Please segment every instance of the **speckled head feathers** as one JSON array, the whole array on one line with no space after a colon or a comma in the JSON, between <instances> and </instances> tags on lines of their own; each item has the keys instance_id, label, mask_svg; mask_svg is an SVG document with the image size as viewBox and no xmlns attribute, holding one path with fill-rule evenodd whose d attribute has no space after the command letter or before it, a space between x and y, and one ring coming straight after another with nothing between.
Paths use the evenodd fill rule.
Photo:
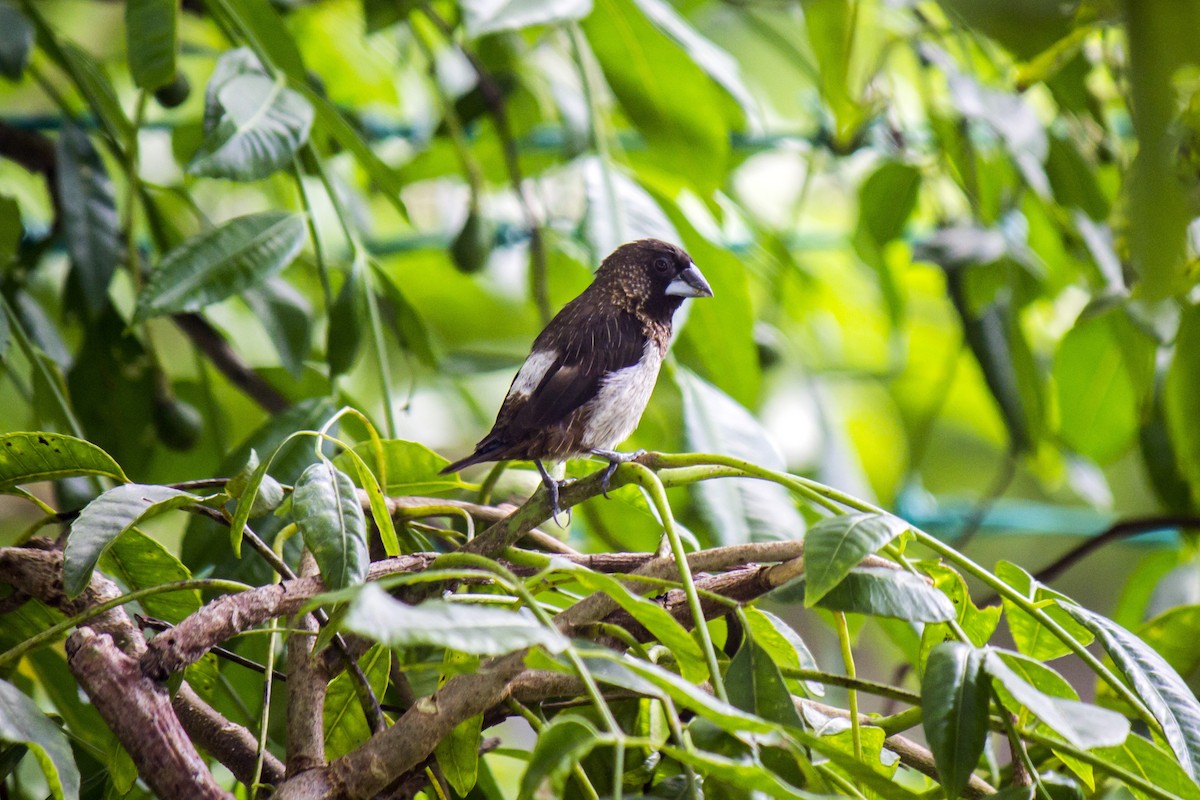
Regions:
<instances>
[{"instance_id":1,"label":"speckled head feathers","mask_svg":"<svg viewBox=\"0 0 1200 800\"><path fill-rule=\"evenodd\" d=\"M668 319L686 297L712 297L712 291L690 257L681 247L656 239L642 239L621 245L604 260L596 274L595 287L617 306L649 312L654 316Z\"/></svg>"}]
</instances>

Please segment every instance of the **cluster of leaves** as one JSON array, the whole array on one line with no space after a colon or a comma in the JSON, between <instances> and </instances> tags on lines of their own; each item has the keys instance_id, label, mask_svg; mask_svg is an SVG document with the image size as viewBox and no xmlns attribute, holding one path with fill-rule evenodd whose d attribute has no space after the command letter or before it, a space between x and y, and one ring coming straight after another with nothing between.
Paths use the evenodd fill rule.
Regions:
<instances>
[{"instance_id":1,"label":"cluster of leaves","mask_svg":"<svg viewBox=\"0 0 1200 800\"><path fill-rule=\"evenodd\" d=\"M607 667L612 651L571 650L536 618L503 626L481 615L472 638L398 640L363 609L334 622L386 642L363 657L361 670L377 695L395 694L389 664L413 665L422 693L497 651L540 643L539 670L564 669L648 699L586 713L541 705L529 715L543 727L525 785L567 780L571 791L619 792L623 781L668 792L693 773L728 788L763 779L774 791L910 792L877 762L884 737L921 718L951 794L978 765L985 730L998 726L1022 743L1040 791L1104 791L1092 768L1150 796L1190 797L1195 735L1191 695L1173 676L1200 666L1190 549L1146 559L1113 615L1154 650L1003 562L991 574L920 534L902 533L852 497L823 505L783 470L857 488L921 527L975 525L984 515L941 513L928 502L979 491L993 466L1020 498L1012 525L1054 533L1056 504L1171 513L1171 524L1194 524L1200 477L1197 275L1187 226L1196 214L1194 47L1200 3L1022 2L1020 15L973 0L930 2L627 0L404 1L132 0L125 2L0 1L0 401L3 431L34 430L68 454L51 470L12 460L3 485L53 515L81 513L66 544L66 594L83 591L95 568L135 593L145 614L174 624L193 614L222 580L262 587L278 576L269 557L241 557L245 530L293 571L310 551L328 584L399 614L379 593L359 592L373 556L453 548L459 539L389 510L388 498L473 492L475 487L435 476L442 459L401 435L447 451L472 440L546 315L586 285L592 267L621 240L650 235L681 242L703 268L720 300L692 307L634 445L719 454L738 466L703 459L658 471L670 507L631 488L577 507L570 540L582 550L653 552L669 519L683 549L799 539L850 544L813 559L803 597L851 617L842 641L888 641L924 679L922 713L844 732L788 711L813 670L794 634L754 606L739 607L722 657L693 618L680 629L605 576L552 564L524 589L501 577L482 603L561 608L575 590L609 592L663 646ZM69 627L59 611L33 600L4 616L9 678L61 720L92 791L139 791L126 753L77 694L61 653L37 646ZM259 723L263 678L207 656L185 675L223 715L261 731L262 749L287 747L281 726ZM1092 661L1100 699L1139 722L1153 738L1112 739L1116 719L1070 705L1076 692L1043 665L1097 636L1114 666ZM1022 656L985 648L1001 621L996 607L974 608L959 575L934 562L912 561L915 571L847 570L881 546L898 564L912 538L1002 595L1005 623ZM371 732L349 672L332 681L333 759L353 752ZM464 726L438 761L457 792L474 769L530 754L473 755L477 730ZM65 764L44 719L7 688L4 702L27 711L1 737ZM385 431L327 459L336 407L356 406ZM478 498L528 496L533 475L514 469L485 484ZM257 665L273 661L277 636L239 636L227 649ZM455 604L412 628L442 633L465 611ZM510 627L544 638L494 643L481 629ZM679 679L710 681L715 697L682 688ZM4 767L28 763L20 746L5 750ZM316 464L298 431L319 432ZM53 506L35 485L35 478L55 481Z\"/></svg>"},{"instance_id":2,"label":"cluster of leaves","mask_svg":"<svg viewBox=\"0 0 1200 800\"><path fill-rule=\"evenodd\" d=\"M130 737L117 741L68 687L62 656L45 647L76 625L91 625L108 607L133 603L176 624L180 637L200 615L200 590L254 594L251 587L224 580L196 580L181 561L139 530L155 516L205 507L225 519L236 540L254 535L245 523L269 515L288 521L277 547L298 531L330 591L310 598L306 608L329 612L318 646L328 645L335 631L363 637L358 673L386 713L382 729L372 731L349 672L334 676L322 701L323 754L335 770L395 726L419 738L424 716L455 713L445 738L429 737L392 772L327 796L374 794L433 753L438 796L533 797L547 780L559 796L768 796L782 798L866 792L890 798L914 798L937 781L948 798L994 790L976 772L1024 797L1125 786L1137 797L1174 800L1200 797L1200 703L1162 656L1128 630L1038 583L1017 566L1003 561L992 573L896 517L819 483L714 455L655 456L654 469L625 464L614 477L615 484L637 483L662 519L664 540L681 566L688 550L666 502L665 487L752 477L769 480L821 517L784 565L796 565L763 598L829 612L839 625L848 677L823 670L793 627L728 584L717 590L682 567L670 578L606 572L563 557L507 546L500 561L466 553L462 532L416 525L416 520L446 514L448 507L428 499L392 519L383 495L407 488L454 490L464 485L437 472L448 462L413 443L370 436L358 447L329 433L346 411L321 429L291 436L315 440L314 460L292 488L268 477L270 462L253 459L236 479L208 482L215 493L203 496L172 486L130 484L119 464L97 446L59 433L15 433L0 437L0 488L10 492L48 478L80 477L116 482L73 518L63 554L61 583L67 599L80 596L100 567L130 591L69 619L55 609L63 593L28 599L6 615L0 662L11 682L0 682L6 714L0 730L10 762L31 749L56 797L81 797L79 761L107 767L107 793L139 793L125 752L154 746ZM856 679L847 617L897 620L911 631L920 694ZM499 707L459 708L449 677L486 675L514 652L525 674L574 676L585 688L577 698L560 688ZM217 709L237 713L207 645L190 656L182 680ZM1082 703L1070 682L1044 662L1072 652L1093 669L1116 711ZM429 534L436 531L448 552L417 571L380 572L367 584L370 547L394 554L430 550ZM481 757L481 733L510 714L525 717L537 735L531 748L507 746ZM273 656L281 630L271 621L266 644L223 641L248 629L225 631L221 640L235 654L259 653L269 698ZM595 591L628 619L575 628L568 624ZM259 747L293 751L267 704L257 716L241 709L260 730ZM889 716L858 715L857 698L871 693L903 700L912 708ZM549 512L541 494L476 540L485 541L511 520L529 530ZM989 731L1008 732L1014 763L1003 770L984 757ZM976 607L959 569L998 591L1003 606ZM413 604L389 595L432 583L458 590ZM50 723L30 695L35 685L50 694L63 727ZM849 711L824 704L826 683L849 689ZM765 543L746 545L735 567L772 559ZM1004 613L1018 649L1008 650L990 643ZM902 731L922 724L930 752L904 739ZM1095 639L1112 660L1104 665L1086 649ZM336 460L322 454L325 440L342 448ZM671 604L671 589L680 590L690 602ZM418 697L435 693L440 699L423 708ZM628 501L643 496L628 486L620 490ZM705 614L699 593L719 607ZM276 789L290 797L287 778Z\"/></svg>"}]
</instances>

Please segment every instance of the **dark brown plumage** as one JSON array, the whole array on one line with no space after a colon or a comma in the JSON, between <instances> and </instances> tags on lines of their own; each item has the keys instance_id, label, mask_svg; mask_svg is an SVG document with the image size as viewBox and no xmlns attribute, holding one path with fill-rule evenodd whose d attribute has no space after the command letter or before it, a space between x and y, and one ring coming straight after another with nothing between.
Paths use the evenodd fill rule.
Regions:
<instances>
[{"instance_id":1,"label":"dark brown plumage","mask_svg":"<svg viewBox=\"0 0 1200 800\"><path fill-rule=\"evenodd\" d=\"M592 284L553 318L534 342L530 354L511 384L493 427L471 455L447 466L443 472L454 472L481 462L515 459L535 461L557 509L557 483L547 475L542 459L557 461L590 453L610 460L605 483L617 464L630 457L611 450L632 433L645 409L672 336L672 316L686 297L711 297L712 290L684 250L660 240L645 239L622 245L603 261Z\"/></svg>"}]
</instances>

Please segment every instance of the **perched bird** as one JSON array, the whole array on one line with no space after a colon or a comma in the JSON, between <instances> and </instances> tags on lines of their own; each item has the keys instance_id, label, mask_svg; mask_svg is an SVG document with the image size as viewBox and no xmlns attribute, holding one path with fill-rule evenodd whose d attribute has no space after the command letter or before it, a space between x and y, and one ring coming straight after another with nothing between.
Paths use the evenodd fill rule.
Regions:
<instances>
[{"instance_id":1,"label":"perched bird","mask_svg":"<svg viewBox=\"0 0 1200 800\"><path fill-rule=\"evenodd\" d=\"M604 491L617 465L637 456L612 449L632 434L645 410L671 339L673 314L687 297L712 297L707 281L683 248L655 239L643 239L622 245L603 261L591 285L552 319L534 342L530 353L514 378L490 432L478 444L472 454L445 467L444 474L483 462L515 459L535 462L557 517L560 483L550 476L542 460L559 461L589 453L609 460L602 484Z\"/></svg>"}]
</instances>

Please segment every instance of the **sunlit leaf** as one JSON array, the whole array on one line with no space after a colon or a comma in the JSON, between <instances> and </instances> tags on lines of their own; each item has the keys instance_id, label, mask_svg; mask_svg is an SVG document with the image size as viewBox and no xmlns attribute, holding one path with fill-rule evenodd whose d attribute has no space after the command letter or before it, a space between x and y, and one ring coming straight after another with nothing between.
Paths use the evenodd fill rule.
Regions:
<instances>
[{"instance_id":1,"label":"sunlit leaf","mask_svg":"<svg viewBox=\"0 0 1200 800\"><path fill-rule=\"evenodd\" d=\"M750 479L722 479L696 483L695 489L703 511L720 543L729 544L776 539L793 539L802 536L804 524L788 491L778 484ZM686 442L690 450L737 457L770 469L783 470L782 457L761 424L742 406L722 392L686 370L679 369L676 377L683 395Z\"/></svg>"},{"instance_id":2,"label":"sunlit leaf","mask_svg":"<svg viewBox=\"0 0 1200 800\"><path fill-rule=\"evenodd\" d=\"M858 565L864 557L877 551L910 527L904 521L890 515L869 513L856 513L824 519L812 526L804 536L806 586L805 605L813 606Z\"/></svg>"},{"instance_id":3,"label":"sunlit leaf","mask_svg":"<svg viewBox=\"0 0 1200 800\"><path fill-rule=\"evenodd\" d=\"M465 29L471 38L501 31L522 29L534 25L558 23L583 18L592 11L592 0L473 0L463 4Z\"/></svg>"},{"instance_id":4,"label":"sunlit leaf","mask_svg":"<svg viewBox=\"0 0 1200 800\"><path fill-rule=\"evenodd\" d=\"M907 572L884 568L856 568L848 573L846 577L823 597L817 606L828 610L858 613L923 622L943 622L955 617L955 608L945 595L925 582L921 577Z\"/></svg>"},{"instance_id":5,"label":"sunlit leaf","mask_svg":"<svg viewBox=\"0 0 1200 800\"><path fill-rule=\"evenodd\" d=\"M921 688L924 731L933 754L946 796L951 800L959 796L979 762L988 733L990 695L990 678L983 669L985 651L957 642L947 642L933 649L926 664Z\"/></svg>"},{"instance_id":6,"label":"sunlit leaf","mask_svg":"<svg viewBox=\"0 0 1200 800\"><path fill-rule=\"evenodd\" d=\"M1197 800L1200 796L1200 785L1174 759L1155 744L1140 736L1130 735L1121 746L1095 749L1093 753L1108 762L1145 778L1154 786L1185 800ZM1140 800L1148 800L1152 796L1140 788L1126 783L1126 788Z\"/></svg>"},{"instance_id":7,"label":"sunlit leaf","mask_svg":"<svg viewBox=\"0 0 1200 800\"><path fill-rule=\"evenodd\" d=\"M0 435L0 491L16 486L47 480L55 480L78 476L100 476L123 482L128 480L120 466L103 450L88 442L71 436L47 432L17 432Z\"/></svg>"},{"instance_id":8,"label":"sunlit leaf","mask_svg":"<svg viewBox=\"0 0 1200 800\"><path fill-rule=\"evenodd\" d=\"M218 227L192 237L168 253L152 272L138 300L136 319L143 319L183 311L195 311L258 284L290 263L303 246L307 233L303 216L284 212L263 212L233 219Z\"/></svg>"},{"instance_id":9,"label":"sunlit leaf","mask_svg":"<svg viewBox=\"0 0 1200 800\"><path fill-rule=\"evenodd\" d=\"M247 50L233 50L223 55L210 81L205 98L205 139L187 167L189 172L198 175L248 181L261 179L290 164L301 146L307 141L314 117L313 108L304 97L286 86L284 79L268 77Z\"/></svg>"},{"instance_id":10,"label":"sunlit leaf","mask_svg":"<svg viewBox=\"0 0 1200 800\"><path fill-rule=\"evenodd\" d=\"M295 484L292 499L292 510L306 546L312 552L327 588L338 589L361 583L365 580L370 561L366 540L366 523L355 486L348 476L325 460L306 469Z\"/></svg>"},{"instance_id":11,"label":"sunlit leaf","mask_svg":"<svg viewBox=\"0 0 1200 800\"><path fill-rule=\"evenodd\" d=\"M558 630L541 624L530 614L490 607L432 600L413 606L394 599L375 584L367 584L359 593L344 620L344 627L392 647L402 648L424 646L446 647L478 655L498 655L534 646L541 646L551 652L560 652L568 642Z\"/></svg>"},{"instance_id":12,"label":"sunlit leaf","mask_svg":"<svg viewBox=\"0 0 1200 800\"><path fill-rule=\"evenodd\" d=\"M331 760L341 757L366 741L372 733L363 711L355 685L355 677L343 671L330 682L325 695L323 718L325 749L325 757ZM382 697L386 689L392 654L388 648L381 645L374 645L358 660L359 665L376 697Z\"/></svg>"},{"instance_id":13,"label":"sunlit leaf","mask_svg":"<svg viewBox=\"0 0 1200 800\"><path fill-rule=\"evenodd\" d=\"M988 653L984 660L984 670L1038 719L1073 745L1082 748L1117 746L1124 742L1129 732L1129 722L1124 716L1096 706L1055 697L1042 693L1019 676L994 653Z\"/></svg>"},{"instance_id":14,"label":"sunlit leaf","mask_svg":"<svg viewBox=\"0 0 1200 800\"><path fill-rule=\"evenodd\" d=\"M1183 768L1195 779L1200 772L1200 706L1194 694L1175 670L1156 652L1130 632L1105 617L1075 605L1066 605L1065 610L1096 636L1119 670L1162 726L1164 735Z\"/></svg>"},{"instance_id":15,"label":"sunlit leaf","mask_svg":"<svg viewBox=\"0 0 1200 800\"><path fill-rule=\"evenodd\" d=\"M94 568L104 550L116 539L131 528L149 518L200 501L199 496L165 486L134 484L123 484L107 491L87 505L71 525L64 553L64 589L71 598L77 595L88 585Z\"/></svg>"},{"instance_id":16,"label":"sunlit leaf","mask_svg":"<svg viewBox=\"0 0 1200 800\"><path fill-rule=\"evenodd\" d=\"M60 800L73 800L79 796L80 777L67 736L41 711L33 701L8 682L0 680L0 741L26 745L34 755L44 775L54 797Z\"/></svg>"},{"instance_id":17,"label":"sunlit leaf","mask_svg":"<svg viewBox=\"0 0 1200 800\"><path fill-rule=\"evenodd\" d=\"M1186 357L1188 353L1196 352L1200 345L1200 306L1186 306L1182 314L1174 349L1175 355L1168 370L1163 390L1163 412L1170 443L1175 451L1179 469L1190 485L1193 502L1200 496L1200 427L1194 423L1200 413L1200 359Z\"/></svg>"},{"instance_id":18,"label":"sunlit leaf","mask_svg":"<svg viewBox=\"0 0 1200 800\"><path fill-rule=\"evenodd\" d=\"M818 671L819 667L813 655L801 637L785 622L774 614L754 606L747 606L743 610L748 635L780 666L785 668ZM824 686L816 681L806 681L804 686L812 695L821 696L825 694Z\"/></svg>"},{"instance_id":19,"label":"sunlit leaf","mask_svg":"<svg viewBox=\"0 0 1200 800\"><path fill-rule=\"evenodd\" d=\"M1019 651L1037 660L1046 661L1066 655L1072 650L1034 617L1006 598L1003 603L1008 626ZM1076 639L1085 644L1091 641L1092 635L1077 622L1058 604L1045 604L1048 599L1063 599L1062 595L1037 582L1024 570L1011 562L1001 561L995 566L995 572L998 577L1029 600L1043 606L1042 610Z\"/></svg>"}]
</instances>

